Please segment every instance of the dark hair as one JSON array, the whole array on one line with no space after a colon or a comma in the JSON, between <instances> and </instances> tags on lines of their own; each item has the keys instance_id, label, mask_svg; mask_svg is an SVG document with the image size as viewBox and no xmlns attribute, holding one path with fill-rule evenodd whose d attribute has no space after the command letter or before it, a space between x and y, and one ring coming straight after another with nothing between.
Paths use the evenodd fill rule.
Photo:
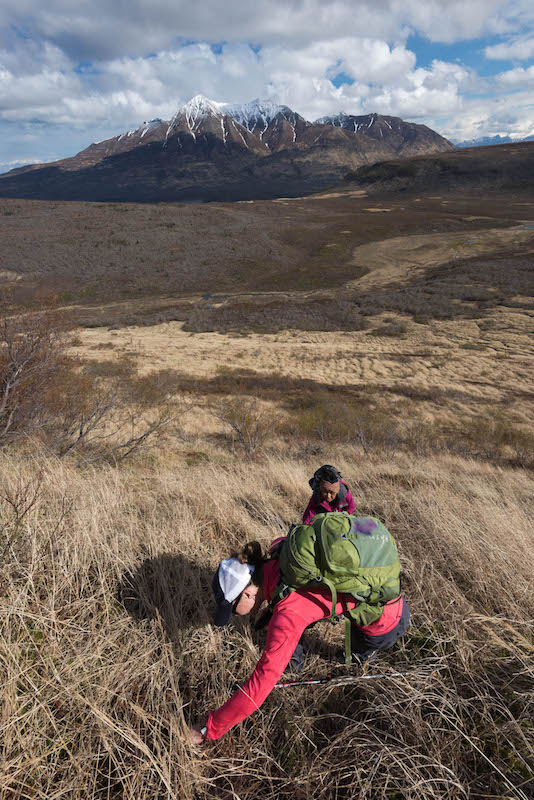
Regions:
<instances>
[{"instance_id":1,"label":"dark hair","mask_svg":"<svg viewBox=\"0 0 534 800\"><path fill-rule=\"evenodd\" d=\"M251 576L252 583L257 586L261 586L263 582L263 567L268 558L264 555L262 547L260 543L255 540L244 545L242 549L238 552L234 553L232 557L236 557L242 564L249 564L255 568Z\"/></svg>"},{"instance_id":2,"label":"dark hair","mask_svg":"<svg viewBox=\"0 0 534 800\"><path fill-rule=\"evenodd\" d=\"M321 482L335 483L339 481L342 477L341 473L336 468L327 464L322 466L315 472L313 477L309 481L310 487L314 490L318 487Z\"/></svg>"}]
</instances>

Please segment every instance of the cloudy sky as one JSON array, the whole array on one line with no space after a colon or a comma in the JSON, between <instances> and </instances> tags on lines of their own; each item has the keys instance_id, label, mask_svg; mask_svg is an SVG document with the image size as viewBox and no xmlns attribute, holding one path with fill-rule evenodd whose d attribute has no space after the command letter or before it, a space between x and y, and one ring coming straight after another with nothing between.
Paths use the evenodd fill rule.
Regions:
<instances>
[{"instance_id":1,"label":"cloudy sky","mask_svg":"<svg viewBox=\"0 0 534 800\"><path fill-rule=\"evenodd\" d=\"M246 102L256 97L270 98L286 104L310 120L341 110L356 114L379 112L426 124L452 139L462 139L495 134L519 136L534 134L534 2L530 0L254 0L111 0L2 0L0 7L0 172L23 163L54 160L74 154L90 144L136 127L146 119L169 119L183 102L199 92L217 101Z\"/></svg>"}]
</instances>

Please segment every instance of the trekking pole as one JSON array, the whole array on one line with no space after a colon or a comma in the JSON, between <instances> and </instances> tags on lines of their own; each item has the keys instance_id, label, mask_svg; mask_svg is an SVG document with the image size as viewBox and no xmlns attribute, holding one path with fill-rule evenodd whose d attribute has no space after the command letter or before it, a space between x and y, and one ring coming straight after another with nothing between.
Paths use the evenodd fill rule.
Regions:
<instances>
[{"instance_id":1,"label":"trekking pole","mask_svg":"<svg viewBox=\"0 0 534 800\"><path fill-rule=\"evenodd\" d=\"M277 683L273 688L284 688L300 686L323 685L331 684L334 685L339 685L374 679L387 679L397 677L405 677L406 673L394 672L386 673L379 673L355 676L350 675L344 676L327 676L322 678L300 681Z\"/></svg>"},{"instance_id":2,"label":"trekking pole","mask_svg":"<svg viewBox=\"0 0 534 800\"><path fill-rule=\"evenodd\" d=\"M432 665L432 670L426 673L417 672L416 670L410 670L403 672L392 670L386 673L377 673L365 675L345 675L335 676L329 675L322 678L318 678L307 680L282 682L275 684L274 689L303 686L326 685L334 686L339 685L357 683L361 681L390 679L394 678L415 679L425 679L435 677L439 670L444 669L446 666L438 665ZM240 683L234 683L229 690L231 695L242 688Z\"/></svg>"}]
</instances>

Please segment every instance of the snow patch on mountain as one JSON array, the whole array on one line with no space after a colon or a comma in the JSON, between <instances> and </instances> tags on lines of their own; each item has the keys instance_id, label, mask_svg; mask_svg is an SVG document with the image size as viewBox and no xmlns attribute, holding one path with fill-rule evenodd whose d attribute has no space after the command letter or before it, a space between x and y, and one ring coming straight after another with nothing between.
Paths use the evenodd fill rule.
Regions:
<instances>
[{"instance_id":1,"label":"snow patch on mountain","mask_svg":"<svg viewBox=\"0 0 534 800\"><path fill-rule=\"evenodd\" d=\"M363 125L363 123L356 123L356 118L363 119L369 117L370 119L365 127L370 128L379 117L378 113L374 113L366 115L358 115L348 114L343 111L341 111L336 114L324 116L314 121L314 124L326 124L338 127L345 127L348 121L352 120L354 132L357 132ZM384 120L389 126L391 128L387 120Z\"/></svg>"},{"instance_id":2,"label":"snow patch on mountain","mask_svg":"<svg viewBox=\"0 0 534 800\"><path fill-rule=\"evenodd\" d=\"M143 122L137 129L122 134L117 137L118 141L131 136L138 136L142 138L148 133L153 130L159 127L163 124L163 120L157 118L152 120Z\"/></svg>"},{"instance_id":3,"label":"snow patch on mountain","mask_svg":"<svg viewBox=\"0 0 534 800\"><path fill-rule=\"evenodd\" d=\"M343 127L349 117L343 110L334 115L328 115L315 120L314 124L326 124L331 125L337 127Z\"/></svg>"},{"instance_id":4,"label":"snow patch on mountain","mask_svg":"<svg viewBox=\"0 0 534 800\"><path fill-rule=\"evenodd\" d=\"M269 125L280 113L282 116L295 115L287 106L278 104L269 100L261 100L258 98L248 103L242 104L226 104L224 108L224 112L249 131L251 131L258 127L262 127L263 131L259 135L260 138Z\"/></svg>"},{"instance_id":5,"label":"snow patch on mountain","mask_svg":"<svg viewBox=\"0 0 534 800\"><path fill-rule=\"evenodd\" d=\"M196 134L203 121L210 116L214 116L220 119L222 124L222 120L226 112L223 110L226 104L210 100L206 97L199 94L180 107L177 112L171 120L168 127L167 136L183 117L192 136L196 139Z\"/></svg>"}]
</instances>

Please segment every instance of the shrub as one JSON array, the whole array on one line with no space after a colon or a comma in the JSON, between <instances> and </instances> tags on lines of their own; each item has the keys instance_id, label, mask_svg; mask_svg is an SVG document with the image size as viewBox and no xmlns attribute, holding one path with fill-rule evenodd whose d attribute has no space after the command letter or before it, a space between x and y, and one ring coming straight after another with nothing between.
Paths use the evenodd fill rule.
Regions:
<instances>
[{"instance_id":1,"label":"shrub","mask_svg":"<svg viewBox=\"0 0 534 800\"><path fill-rule=\"evenodd\" d=\"M21 434L27 434L45 425L50 415L50 406L54 404L54 397L61 389L59 384L61 377L71 370L74 362L66 353L69 342L67 331L69 326L65 315L54 311L41 311L17 316L4 314L0 320L0 444L4 444Z\"/></svg>"},{"instance_id":2,"label":"shrub","mask_svg":"<svg viewBox=\"0 0 534 800\"><path fill-rule=\"evenodd\" d=\"M0 446L6 446L31 435L47 449L62 457L76 451L85 462L103 458L122 459L171 426L190 407L176 404L177 380L166 371L140 378L135 375L133 362L127 355L122 359L85 365L68 355L67 350L71 343L68 317L50 309L25 315L0 317Z\"/></svg>"},{"instance_id":3,"label":"shrub","mask_svg":"<svg viewBox=\"0 0 534 800\"><path fill-rule=\"evenodd\" d=\"M360 444L365 453L378 449L389 449L398 447L400 443L400 435L396 424L392 417L377 408L372 408L358 400L348 401L325 392L320 392L307 398L309 406L297 414L297 430L303 435L323 441L335 441Z\"/></svg>"},{"instance_id":4,"label":"shrub","mask_svg":"<svg viewBox=\"0 0 534 800\"><path fill-rule=\"evenodd\" d=\"M460 345L460 349L470 350L481 351L486 350L486 345L482 343L478 342L467 342Z\"/></svg>"},{"instance_id":5,"label":"shrub","mask_svg":"<svg viewBox=\"0 0 534 800\"><path fill-rule=\"evenodd\" d=\"M215 331L244 333L248 331L267 333L277 333L285 330L328 331L340 330L359 331L368 328L359 306L352 302L325 297L320 300L268 300L245 300L241 298L227 302L220 306L204 306L195 308L184 325L184 330L195 332L208 332Z\"/></svg>"},{"instance_id":6,"label":"shrub","mask_svg":"<svg viewBox=\"0 0 534 800\"><path fill-rule=\"evenodd\" d=\"M408 324L401 322L392 322L370 331L370 335L376 336L397 337L403 337L408 331Z\"/></svg>"},{"instance_id":7,"label":"shrub","mask_svg":"<svg viewBox=\"0 0 534 800\"><path fill-rule=\"evenodd\" d=\"M274 413L262 407L256 398L244 397L235 397L221 402L213 412L216 417L230 426L238 443L250 454L254 453L265 444L275 427L276 419Z\"/></svg>"},{"instance_id":8,"label":"shrub","mask_svg":"<svg viewBox=\"0 0 534 800\"><path fill-rule=\"evenodd\" d=\"M496 330L499 328L499 324L496 319L490 318L486 318L477 323L480 330L483 331L489 331Z\"/></svg>"},{"instance_id":9,"label":"shrub","mask_svg":"<svg viewBox=\"0 0 534 800\"><path fill-rule=\"evenodd\" d=\"M534 465L534 432L522 429L514 428L510 428L504 442L512 451L518 464L522 466L530 466Z\"/></svg>"},{"instance_id":10,"label":"shrub","mask_svg":"<svg viewBox=\"0 0 534 800\"><path fill-rule=\"evenodd\" d=\"M495 461L501 461L512 456L516 464L520 466L529 466L534 463L534 434L518 427L505 418L486 419L481 417L464 421L459 425L455 426L447 431L447 445L450 450L458 452L466 456L477 457Z\"/></svg>"},{"instance_id":11,"label":"shrub","mask_svg":"<svg viewBox=\"0 0 534 800\"><path fill-rule=\"evenodd\" d=\"M116 378L114 377L126 378L132 375L136 368L134 360L129 355L123 355L121 358L98 361L92 359L85 369L85 371L95 377L106 378Z\"/></svg>"}]
</instances>

